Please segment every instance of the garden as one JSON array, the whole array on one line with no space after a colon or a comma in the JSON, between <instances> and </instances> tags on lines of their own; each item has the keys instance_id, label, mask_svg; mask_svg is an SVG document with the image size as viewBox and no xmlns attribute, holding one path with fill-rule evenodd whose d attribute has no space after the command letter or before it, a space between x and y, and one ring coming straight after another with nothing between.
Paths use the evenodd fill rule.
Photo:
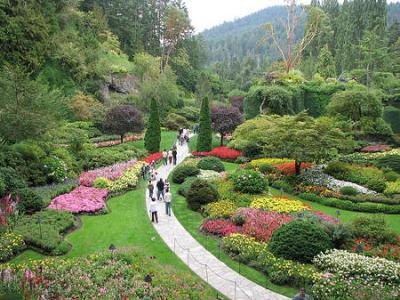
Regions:
<instances>
[{"instance_id":1,"label":"garden","mask_svg":"<svg viewBox=\"0 0 400 300\"><path fill-rule=\"evenodd\" d=\"M351 154L337 156L323 163L312 161L296 165L296 160L278 157L250 158L244 156L244 152L224 147L206 153L192 152L192 157L185 160L171 175L176 200L173 204L176 216L185 227L201 244L231 267L250 279L270 289L289 296L293 295L296 289L303 287L317 299L373 299L379 295L382 299L394 299L400 295L400 237L399 216L400 192L393 188L399 182L398 149L375 147Z\"/></svg>"}]
</instances>

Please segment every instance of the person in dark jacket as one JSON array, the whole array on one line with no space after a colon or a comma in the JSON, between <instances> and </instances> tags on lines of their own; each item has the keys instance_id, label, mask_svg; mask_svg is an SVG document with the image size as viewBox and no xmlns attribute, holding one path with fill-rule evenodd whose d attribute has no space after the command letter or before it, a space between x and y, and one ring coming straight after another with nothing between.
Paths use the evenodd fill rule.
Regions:
<instances>
[{"instance_id":1,"label":"person in dark jacket","mask_svg":"<svg viewBox=\"0 0 400 300\"><path fill-rule=\"evenodd\" d=\"M151 180L148 182L148 186L147 186L149 193L149 197L152 198L153 198L154 191L154 187Z\"/></svg>"},{"instance_id":2,"label":"person in dark jacket","mask_svg":"<svg viewBox=\"0 0 400 300\"><path fill-rule=\"evenodd\" d=\"M161 195L163 200L164 198L164 190L165 184L162 178L161 177L157 183L157 198L160 202L160 200Z\"/></svg>"}]
</instances>

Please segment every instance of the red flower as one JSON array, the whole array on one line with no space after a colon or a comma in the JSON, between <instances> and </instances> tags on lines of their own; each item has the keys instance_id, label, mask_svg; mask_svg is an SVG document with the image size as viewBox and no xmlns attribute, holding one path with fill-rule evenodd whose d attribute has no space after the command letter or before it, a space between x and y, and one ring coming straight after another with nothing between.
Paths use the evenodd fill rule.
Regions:
<instances>
[{"instance_id":1,"label":"red flower","mask_svg":"<svg viewBox=\"0 0 400 300\"><path fill-rule=\"evenodd\" d=\"M141 161L143 161L149 164L153 161L157 162L158 161L162 158L162 152L157 152L159 153L155 153L148 156Z\"/></svg>"},{"instance_id":2,"label":"red flower","mask_svg":"<svg viewBox=\"0 0 400 300\"><path fill-rule=\"evenodd\" d=\"M222 236L227 236L234 233L238 233L239 229L235 224L230 221L222 219L219 219L215 220L208 220L202 224L201 229L209 233Z\"/></svg>"},{"instance_id":3,"label":"red flower","mask_svg":"<svg viewBox=\"0 0 400 300\"><path fill-rule=\"evenodd\" d=\"M296 173L295 164L294 162L287 162L289 163L276 164L272 165L272 167L279 170L285 174L286 175L293 175ZM310 167L314 164L310 163L301 163L301 169L305 169Z\"/></svg>"},{"instance_id":4,"label":"red flower","mask_svg":"<svg viewBox=\"0 0 400 300\"><path fill-rule=\"evenodd\" d=\"M225 146L221 146L221 147L214 148L212 151L208 152L192 152L193 155L198 156L211 156L219 158L223 160L234 160L242 154L238 151Z\"/></svg>"}]
</instances>

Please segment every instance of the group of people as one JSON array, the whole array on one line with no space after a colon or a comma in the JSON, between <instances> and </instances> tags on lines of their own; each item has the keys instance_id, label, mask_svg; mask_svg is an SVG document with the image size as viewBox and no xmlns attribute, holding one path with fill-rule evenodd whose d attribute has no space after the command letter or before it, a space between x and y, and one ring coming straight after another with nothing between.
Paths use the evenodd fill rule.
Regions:
<instances>
[{"instance_id":1,"label":"group of people","mask_svg":"<svg viewBox=\"0 0 400 300\"><path fill-rule=\"evenodd\" d=\"M166 165L174 165L174 167L177 163L177 156L178 154L176 146L175 145L168 151L165 149L163 150L162 155L163 161L165 166Z\"/></svg>"},{"instance_id":2,"label":"group of people","mask_svg":"<svg viewBox=\"0 0 400 300\"><path fill-rule=\"evenodd\" d=\"M151 214L152 222L158 223L158 206L157 202L165 201L165 207L166 215L171 216L171 205L172 195L170 191L170 185L167 179L164 181L161 177L156 184L156 188L157 192L155 196L155 188L151 179L149 182L148 187L148 193L151 200L149 209ZM156 197L157 199L159 201L156 201Z\"/></svg>"},{"instance_id":3,"label":"group of people","mask_svg":"<svg viewBox=\"0 0 400 300\"><path fill-rule=\"evenodd\" d=\"M189 130L184 128L179 130L177 134L177 139L180 145L182 146L185 142L188 143L189 141Z\"/></svg>"}]
</instances>

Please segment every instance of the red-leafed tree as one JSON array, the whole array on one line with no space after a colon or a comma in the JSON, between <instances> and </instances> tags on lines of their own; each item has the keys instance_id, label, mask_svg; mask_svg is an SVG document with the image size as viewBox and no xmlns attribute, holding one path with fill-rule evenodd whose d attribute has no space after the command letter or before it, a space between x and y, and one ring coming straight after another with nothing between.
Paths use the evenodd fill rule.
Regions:
<instances>
[{"instance_id":1,"label":"red-leafed tree","mask_svg":"<svg viewBox=\"0 0 400 300\"><path fill-rule=\"evenodd\" d=\"M243 123L243 118L238 108L234 107L214 106L212 109L211 117L212 121L212 127L214 131L220 134L221 146L223 145L223 140L226 134L232 133L236 128L239 124Z\"/></svg>"},{"instance_id":2,"label":"red-leafed tree","mask_svg":"<svg viewBox=\"0 0 400 300\"><path fill-rule=\"evenodd\" d=\"M122 144L124 136L127 132L142 132L144 128L144 124L143 119L141 112L131 105L116 105L109 110L106 115L103 125L105 131L111 134L116 134L120 135Z\"/></svg>"}]
</instances>

